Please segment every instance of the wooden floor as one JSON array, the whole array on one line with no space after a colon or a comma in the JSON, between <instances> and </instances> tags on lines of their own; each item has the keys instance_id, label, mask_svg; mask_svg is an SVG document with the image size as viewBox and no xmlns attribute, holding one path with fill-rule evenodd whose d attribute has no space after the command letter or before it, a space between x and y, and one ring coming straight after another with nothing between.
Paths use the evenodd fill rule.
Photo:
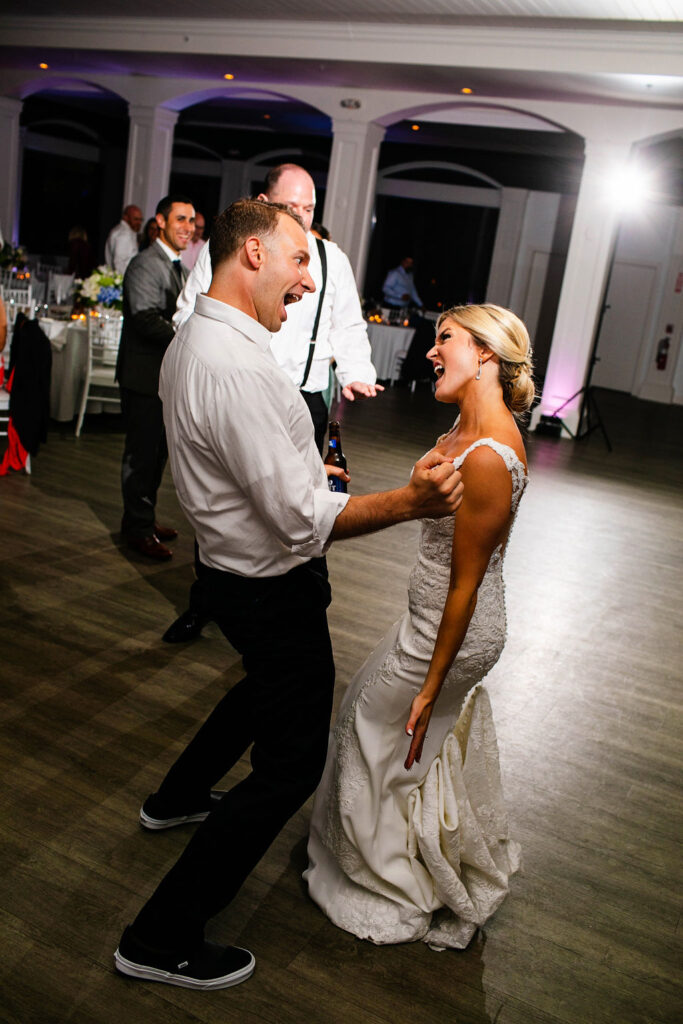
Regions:
<instances>
[{"instance_id":1,"label":"wooden floor","mask_svg":"<svg viewBox=\"0 0 683 1024\"><path fill-rule=\"evenodd\" d=\"M247 945L258 958L254 979L232 990L206 994L119 978L112 970L112 955L121 930L186 843L188 829L146 834L137 825L137 809L221 693L239 677L238 658L213 626L197 645L170 648L158 638L186 600L192 555L191 533L185 527L170 564L155 565L128 554L118 541L120 424L116 417L89 417L79 441L68 427L55 428L34 464L34 475L0 478L0 664L2 733L0 807L0 1021L4 1024L191 1024L484 1024L672 1024L683 1020L680 980L681 806L680 771L683 412L605 392L599 398L615 450L610 456L597 434L579 445L545 439L530 442L532 478L509 549L507 571L510 641L489 682L514 833L524 846L524 868L499 912L467 951L436 954L420 944L376 948L334 928L308 899L301 882L310 805L295 816L228 910L212 924L212 937ZM412 523L373 537L338 544L330 555L334 595L331 622L338 672L338 695L387 626L402 612L417 529ZM401 389L343 411L344 437L356 492L402 483L413 461L450 422L452 409L435 404L427 387L413 395ZM169 474L158 507L161 522L181 523ZM241 778L248 768L241 762L230 778Z\"/></svg>"}]
</instances>

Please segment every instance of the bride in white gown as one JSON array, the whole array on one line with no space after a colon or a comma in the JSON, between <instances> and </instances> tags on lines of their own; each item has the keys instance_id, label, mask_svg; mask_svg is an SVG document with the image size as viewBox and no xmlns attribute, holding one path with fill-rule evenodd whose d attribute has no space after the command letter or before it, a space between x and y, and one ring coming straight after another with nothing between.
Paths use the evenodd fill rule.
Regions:
<instances>
[{"instance_id":1,"label":"bride in white gown","mask_svg":"<svg viewBox=\"0 0 683 1024\"><path fill-rule=\"evenodd\" d=\"M509 535L527 477L525 449L514 417L527 411L533 399L530 344L526 328L512 312L492 305L454 307L440 317L435 345L427 355L435 367L437 401L457 404L461 413L453 428L436 443L437 450L453 458L465 485L463 501L454 517L422 521L418 555L409 583L407 612L391 629L354 678L340 708L313 812L306 877L311 896L336 925L380 944L424 939L433 948L464 948L506 896L509 877L519 867L519 847L510 838L502 793L496 736L488 696L481 681L497 661L504 646L506 627L502 562Z\"/></svg>"}]
</instances>

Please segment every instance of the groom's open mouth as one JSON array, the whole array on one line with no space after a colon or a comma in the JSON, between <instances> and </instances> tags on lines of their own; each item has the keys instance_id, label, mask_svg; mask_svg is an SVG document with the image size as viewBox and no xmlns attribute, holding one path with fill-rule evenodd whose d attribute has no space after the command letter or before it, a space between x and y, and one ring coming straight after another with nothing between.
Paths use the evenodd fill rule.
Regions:
<instances>
[{"instance_id":1,"label":"groom's open mouth","mask_svg":"<svg viewBox=\"0 0 683 1024\"><path fill-rule=\"evenodd\" d=\"M280 314L280 318L281 322L285 322L287 319L286 307L290 304L298 302L301 300L302 296L294 292L286 292L283 298Z\"/></svg>"}]
</instances>

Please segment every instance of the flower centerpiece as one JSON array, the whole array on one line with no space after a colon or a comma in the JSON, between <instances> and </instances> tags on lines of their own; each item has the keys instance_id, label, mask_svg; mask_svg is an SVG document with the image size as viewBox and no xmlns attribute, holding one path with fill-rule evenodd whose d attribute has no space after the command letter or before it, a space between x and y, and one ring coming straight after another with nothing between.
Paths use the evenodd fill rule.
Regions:
<instances>
[{"instance_id":1,"label":"flower centerpiece","mask_svg":"<svg viewBox=\"0 0 683 1024\"><path fill-rule=\"evenodd\" d=\"M101 265L86 279L79 279L75 280L76 297L77 303L85 307L120 310L122 309L122 287L123 275L106 266Z\"/></svg>"},{"instance_id":2,"label":"flower centerpiece","mask_svg":"<svg viewBox=\"0 0 683 1024\"><path fill-rule=\"evenodd\" d=\"M15 247L9 242L5 242L0 249L0 268L17 272L25 270L27 263L27 257L25 251L20 247Z\"/></svg>"}]
</instances>

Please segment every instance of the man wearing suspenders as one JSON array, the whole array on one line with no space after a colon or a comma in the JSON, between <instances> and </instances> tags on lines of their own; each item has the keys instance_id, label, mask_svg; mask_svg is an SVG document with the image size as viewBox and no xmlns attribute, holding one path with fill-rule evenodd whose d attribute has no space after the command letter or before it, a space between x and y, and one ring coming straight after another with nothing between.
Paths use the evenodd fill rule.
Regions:
<instances>
[{"instance_id":1,"label":"man wearing suspenders","mask_svg":"<svg viewBox=\"0 0 683 1024\"><path fill-rule=\"evenodd\" d=\"M300 217L307 232L310 257L309 271L317 290L288 308L288 318L279 332L272 336L271 350L278 364L300 389L313 419L317 447L322 453L327 428L328 410L323 396L328 387L331 361L335 362L335 372L345 398L351 402L357 397L375 397L383 388L376 384L376 372L371 360L371 351L356 285L348 258L336 244L316 238L310 231L316 203L315 185L308 172L296 164L282 164L271 169L266 178L263 191L257 198L284 204ZM179 298L173 322L177 330L193 312L197 295L206 292L211 280L210 248L205 244ZM190 606L169 628L162 638L167 642L180 643L196 639L209 618L202 611L199 585L195 583L190 591Z\"/></svg>"}]
</instances>

